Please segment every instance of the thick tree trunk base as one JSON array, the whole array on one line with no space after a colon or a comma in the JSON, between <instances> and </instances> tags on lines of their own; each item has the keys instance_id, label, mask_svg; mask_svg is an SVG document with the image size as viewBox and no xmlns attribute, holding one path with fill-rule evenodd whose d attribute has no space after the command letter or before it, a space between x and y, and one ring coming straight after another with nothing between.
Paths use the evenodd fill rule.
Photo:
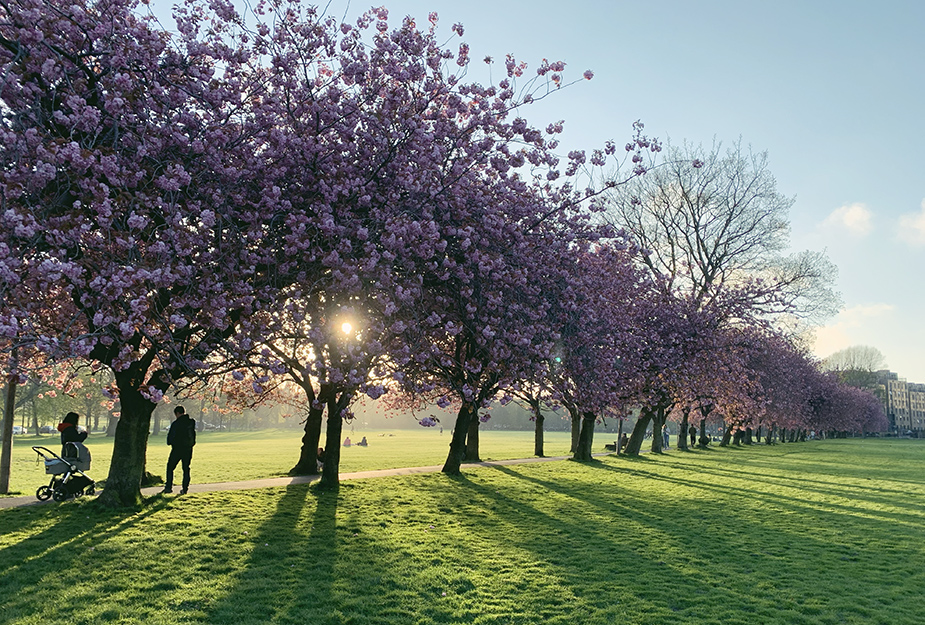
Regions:
<instances>
[{"instance_id":1,"label":"thick tree trunk base","mask_svg":"<svg viewBox=\"0 0 925 625\"><path fill-rule=\"evenodd\" d=\"M596 418L593 414L587 413L582 416L580 435L577 449L573 457L574 460L587 462L593 460L592 450L593 444L593 435Z\"/></svg>"},{"instance_id":2,"label":"thick tree trunk base","mask_svg":"<svg viewBox=\"0 0 925 625\"><path fill-rule=\"evenodd\" d=\"M470 420L466 442L465 457L465 462L470 463L481 462L479 447L479 429L480 421L475 414Z\"/></svg>"},{"instance_id":3,"label":"thick tree trunk base","mask_svg":"<svg viewBox=\"0 0 925 625\"><path fill-rule=\"evenodd\" d=\"M461 407L458 413L450 444L450 448L447 459L441 471L446 474L451 475L460 475L460 471L461 465L465 457L466 447L466 440L468 433L470 421L475 413L475 407L465 402Z\"/></svg>"},{"instance_id":4,"label":"thick tree trunk base","mask_svg":"<svg viewBox=\"0 0 925 625\"><path fill-rule=\"evenodd\" d=\"M311 461L303 464L301 461L288 471L287 475L292 476L304 476L317 475L319 474L317 461Z\"/></svg>"},{"instance_id":5,"label":"thick tree trunk base","mask_svg":"<svg viewBox=\"0 0 925 625\"><path fill-rule=\"evenodd\" d=\"M104 489L98 500L101 505L112 508L125 507L137 507L144 502L140 491L146 470L146 453L150 423L155 404L140 395L136 387L136 383L131 370L116 373L115 377L119 390L122 413L117 423L109 472Z\"/></svg>"},{"instance_id":6,"label":"thick tree trunk base","mask_svg":"<svg viewBox=\"0 0 925 625\"><path fill-rule=\"evenodd\" d=\"M645 433L649 423L652 421L651 413L641 413L635 424L624 452L628 456L638 456L641 450L641 447L645 437Z\"/></svg>"}]
</instances>

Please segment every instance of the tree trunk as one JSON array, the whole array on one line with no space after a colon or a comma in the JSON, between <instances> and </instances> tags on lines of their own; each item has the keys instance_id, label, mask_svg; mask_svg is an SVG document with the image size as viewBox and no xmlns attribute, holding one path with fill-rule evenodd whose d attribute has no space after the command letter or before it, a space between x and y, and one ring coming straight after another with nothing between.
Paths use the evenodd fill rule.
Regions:
<instances>
[{"instance_id":1,"label":"tree trunk","mask_svg":"<svg viewBox=\"0 0 925 625\"><path fill-rule=\"evenodd\" d=\"M476 414L470 421L466 440L465 457L465 462L480 462L479 445L479 429L480 421Z\"/></svg>"},{"instance_id":2,"label":"tree trunk","mask_svg":"<svg viewBox=\"0 0 925 625\"><path fill-rule=\"evenodd\" d=\"M339 464L341 448L341 437L343 430L343 413L354 397L354 392L343 391L338 398L336 391L327 392L323 389L321 393L327 397L327 406L328 416L326 434L326 440L325 459L319 487L323 489L334 489L339 488Z\"/></svg>"},{"instance_id":3,"label":"tree trunk","mask_svg":"<svg viewBox=\"0 0 925 625\"><path fill-rule=\"evenodd\" d=\"M2 438L2 449L0 449L0 494L8 494L11 475L12 435L15 404L15 397L18 380L18 374L15 370L15 366L10 368L14 371L7 376L6 391L5 395L2 432L0 432L0 438Z\"/></svg>"},{"instance_id":4,"label":"tree trunk","mask_svg":"<svg viewBox=\"0 0 925 625\"><path fill-rule=\"evenodd\" d=\"M732 428L726 425L725 419L723 422L723 437L720 443L720 447L725 447L729 445L731 441L732 437Z\"/></svg>"},{"instance_id":5,"label":"tree trunk","mask_svg":"<svg viewBox=\"0 0 925 625\"><path fill-rule=\"evenodd\" d=\"M596 419L596 414L589 412L584 412L582 416L579 440L577 449L573 457L574 460L583 461L588 461L592 460L592 454L593 436Z\"/></svg>"},{"instance_id":6,"label":"tree trunk","mask_svg":"<svg viewBox=\"0 0 925 625\"><path fill-rule=\"evenodd\" d=\"M679 428L677 439L677 446L680 451L688 451L688 436L690 407L682 409L682 417Z\"/></svg>"},{"instance_id":7,"label":"tree trunk","mask_svg":"<svg viewBox=\"0 0 925 625\"><path fill-rule=\"evenodd\" d=\"M761 425L759 425L757 429L755 437L755 441L756 443L760 443L761 442L762 434L762 429L763 429Z\"/></svg>"},{"instance_id":8,"label":"tree trunk","mask_svg":"<svg viewBox=\"0 0 925 625\"><path fill-rule=\"evenodd\" d=\"M748 427L745 429L744 440L744 445L752 445L754 441L753 440L753 432L752 428Z\"/></svg>"},{"instance_id":9,"label":"tree trunk","mask_svg":"<svg viewBox=\"0 0 925 625\"><path fill-rule=\"evenodd\" d=\"M545 418L542 413L539 400L532 400L529 402L533 411L535 424L534 433L534 452L537 457L544 457L544 422Z\"/></svg>"},{"instance_id":10,"label":"tree trunk","mask_svg":"<svg viewBox=\"0 0 925 625\"><path fill-rule=\"evenodd\" d=\"M643 409L640 414L637 420L632 433L628 441L625 452L628 455L639 455L648 425L652 419L652 415L651 411L647 409Z\"/></svg>"},{"instance_id":11,"label":"tree trunk","mask_svg":"<svg viewBox=\"0 0 925 625\"><path fill-rule=\"evenodd\" d=\"M652 438L651 451L654 453L662 453L663 449L663 434L666 418L665 409L660 405L653 411L652 418Z\"/></svg>"},{"instance_id":12,"label":"tree trunk","mask_svg":"<svg viewBox=\"0 0 925 625\"><path fill-rule=\"evenodd\" d=\"M700 436L698 441L701 448L706 449L710 442L710 438L707 434L706 427L706 421L713 408L712 403L705 406L701 404L700 409L701 417L700 424Z\"/></svg>"},{"instance_id":13,"label":"tree trunk","mask_svg":"<svg viewBox=\"0 0 925 625\"><path fill-rule=\"evenodd\" d=\"M118 427L119 419L110 412L109 421L106 432L106 437L115 437L117 428Z\"/></svg>"},{"instance_id":14,"label":"tree trunk","mask_svg":"<svg viewBox=\"0 0 925 625\"><path fill-rule=\"evenodd\" d=\"M39 434L39 427L37 407L34 397L31 402L32 414L32 434ZM88 428L90 425L88 420L88 422Z\"/></svg>"},{"instance_id":15,"label":"tree trunk","mask_svg":"<svg viewBox=\"0 0 925 625\"><path fill-rule=\"evenodd\" d=\"M127 370L116 373L115 377L119 393L121 414L116 427L110 470L106 482L105 488L99 499L102 505L110 507L135 506L141 504L142 500L140 489L146 462L146 450L152 414L156 404L145 398L138 391L136 367L131 367Z\"/></svg>"},{"instance_id":16,"label":"tree trunk","mask_svg":"<svg viewBox=\"0 0 925 625\"><path fill-rule=\"evenodd\" d=\"M767 445L771 445L773 441L774 430L775 428L774 426L770 426L767 428L765 442Z\"/></svg>"},{"instance_id":17,"label":"tree trunk","mask_svg":"<svg viewBox=\"0 0 925 625\"><path fill-rule=\"evenodd\" d=\"M305 422L301 442L300 456L295 466L287 473L292 476L301 475L318 475L318 451L323 421L323 407L311 406Z\"/></svg>"},{"instance_id":18,"label":"tree trunk","mask_svg":"<svg viewBox=\"0 0 925 625\"><path fill-rule=\"evenodd\" d=\"M616 452L618 456L622 454L621 444L623 433L623 428L624 418L621 416L618 423L618 435L616 443Z\"/></svg>"},{"instance_id":19,"label":"tree trunk","mask_svg":"<svg viewBox=\"0 0 925 625\"><path fill-rule=\"evenodd\" d=\"M466 440L468 433L470 420L474 418L475 410L475 406L468 402L463 402L458 413L451 440L449 453L441 472L451 475L460 475L460 467L465 457L466 445Z\"/></svg>"}]
</instances>

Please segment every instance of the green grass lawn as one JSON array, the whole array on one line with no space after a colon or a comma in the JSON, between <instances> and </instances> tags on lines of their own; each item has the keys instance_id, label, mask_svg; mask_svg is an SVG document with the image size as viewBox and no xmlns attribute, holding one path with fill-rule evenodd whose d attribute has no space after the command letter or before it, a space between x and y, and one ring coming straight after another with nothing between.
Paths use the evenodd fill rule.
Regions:
<instances>
[{"instance_id":1,"label":"green grass lawn","mask_svg":"<svg viewBox=\"0 0 925 625\"><path fill-rule=\"evenodd\" d=\"M159 623L256 624L260 623L421 625L433 623L610 625L614 623L681 624L921 624L925 574L925 443L905 440L845 440L626 458L609 457L589 464L563 462L468 469L462 479L433 474L345 482L336 494L305 486L156 498L141 511L108 512L85 500L0 511L0 623L33 624Z\"/></svg>"},{"instance_id":2,"label":"green grass lawn","mask_svg":"<svg viewBox=\"0 0 925 625\"><path fill-rule=\"evenodd\" d=\"M219 432L211 431L198 433L191 470L193 483L207 483L255 479L285 475L297 462L301 445L301 431L289 429L246 432ZM442 464L446 459L451 434L448 430L441 434L437 428L426 429L375 431L347 428L344 433L356 442L366 435L369 447L341 448L341 472ZM14 437L10 494L30 495L49 480L31 447L37 445L44 446L56 453L60 453L60 437L56 435ZM530 457L533 453L533 434L529 432L487 431L481 434L480 449L483 460ZM86 444L92 455L92 465L87 474L97 480L104 480L108 474L113 440L97 432L87 438ZM169 452L165 433L149 438L146 468L155 475L164 476ZM567 432L551 432L546 435L545 451L548 456L568 455L570 441ZM602 433L598 448L602 452L604 442L609 442L616 436Z\"/></svg>"}]
</instances>

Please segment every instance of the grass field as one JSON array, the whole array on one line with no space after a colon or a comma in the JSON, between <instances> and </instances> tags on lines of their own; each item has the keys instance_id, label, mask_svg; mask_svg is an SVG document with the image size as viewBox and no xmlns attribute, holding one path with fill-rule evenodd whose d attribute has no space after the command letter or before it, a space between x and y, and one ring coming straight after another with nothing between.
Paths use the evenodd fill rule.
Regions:
<instances>
[{"instance_id":1,"label":"grass field","mask_svg":"<svg viewBox=\"0 0 925 625\"><path fill-rule=\"evenodd\" d=\"M609 625L613 623L679 624L922 624L925 589L925 443L906 440L843 440L626 458L609 457L587 464L564 462L470 469L459 479L436 474L345 482L337 494L305 486L156 498L141 511L111 512L84 501L0 511L0 624L170 623L239 624L278 623L403 625L439 623Z\"/></svg>"},{"instance_id":2,"label":"grass field","mask_svg":"<svg viewBox=\"0 0 925 625\"><path fill-rule=\"evenodd\" d=\"M255 479L285 475L297 462L301 445L301 432L292 429L245 432L219 432L211 431L198 433L191 471L194 483L208 483ZM368 447L341 448L341 472L442 464L446 459L450 437L448 430L441 434L437 428L427 429L373 431L347 428L344 433L356 443L365 435L370 443ZM29 495L49 479L31 446L40 445L60 454L60 438L56 435L14 437L10 494ZM529 457L533 454L533 434L528 432L488 431L482 433L480 449L483 460ZM95 432L85 441L94 459L88 475L97 480L104 480L108 474L113 440ZM165 433L149 438L147 465L149 471L163 478L169 453ZM569 434L565 432L546 433L546 456L567 455L569 450ZM612 442L614 434L601 434L598 451L603 451L603 442Z\"/></svg>"}]
</instances>

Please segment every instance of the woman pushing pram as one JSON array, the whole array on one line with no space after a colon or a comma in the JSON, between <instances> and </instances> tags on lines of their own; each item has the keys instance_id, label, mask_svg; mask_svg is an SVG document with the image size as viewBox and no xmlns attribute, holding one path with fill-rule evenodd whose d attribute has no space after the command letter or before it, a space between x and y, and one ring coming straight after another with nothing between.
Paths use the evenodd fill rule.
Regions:
<instances>
[{"instance_id":1,"label":"woman pushing pram","mask_svg":"<svg viewBox=\"0 0 925 625\"><path fill-rule=\"evenodd\" d=\"M37 446L32 448L44 461L46 473L52 476L48 484L40 487L36 492L37 498L42 501L52 498L56 501L63 501L69 498L84 495L92 495L95 491L95 482L83 472L89 470L91 462L90 452L82 442L87 438L87 433L78 431L77 426L79 415L70 411L57 428L61 433L62 450L60 456L45 447Z\"/></svg>"}]
</instances>

